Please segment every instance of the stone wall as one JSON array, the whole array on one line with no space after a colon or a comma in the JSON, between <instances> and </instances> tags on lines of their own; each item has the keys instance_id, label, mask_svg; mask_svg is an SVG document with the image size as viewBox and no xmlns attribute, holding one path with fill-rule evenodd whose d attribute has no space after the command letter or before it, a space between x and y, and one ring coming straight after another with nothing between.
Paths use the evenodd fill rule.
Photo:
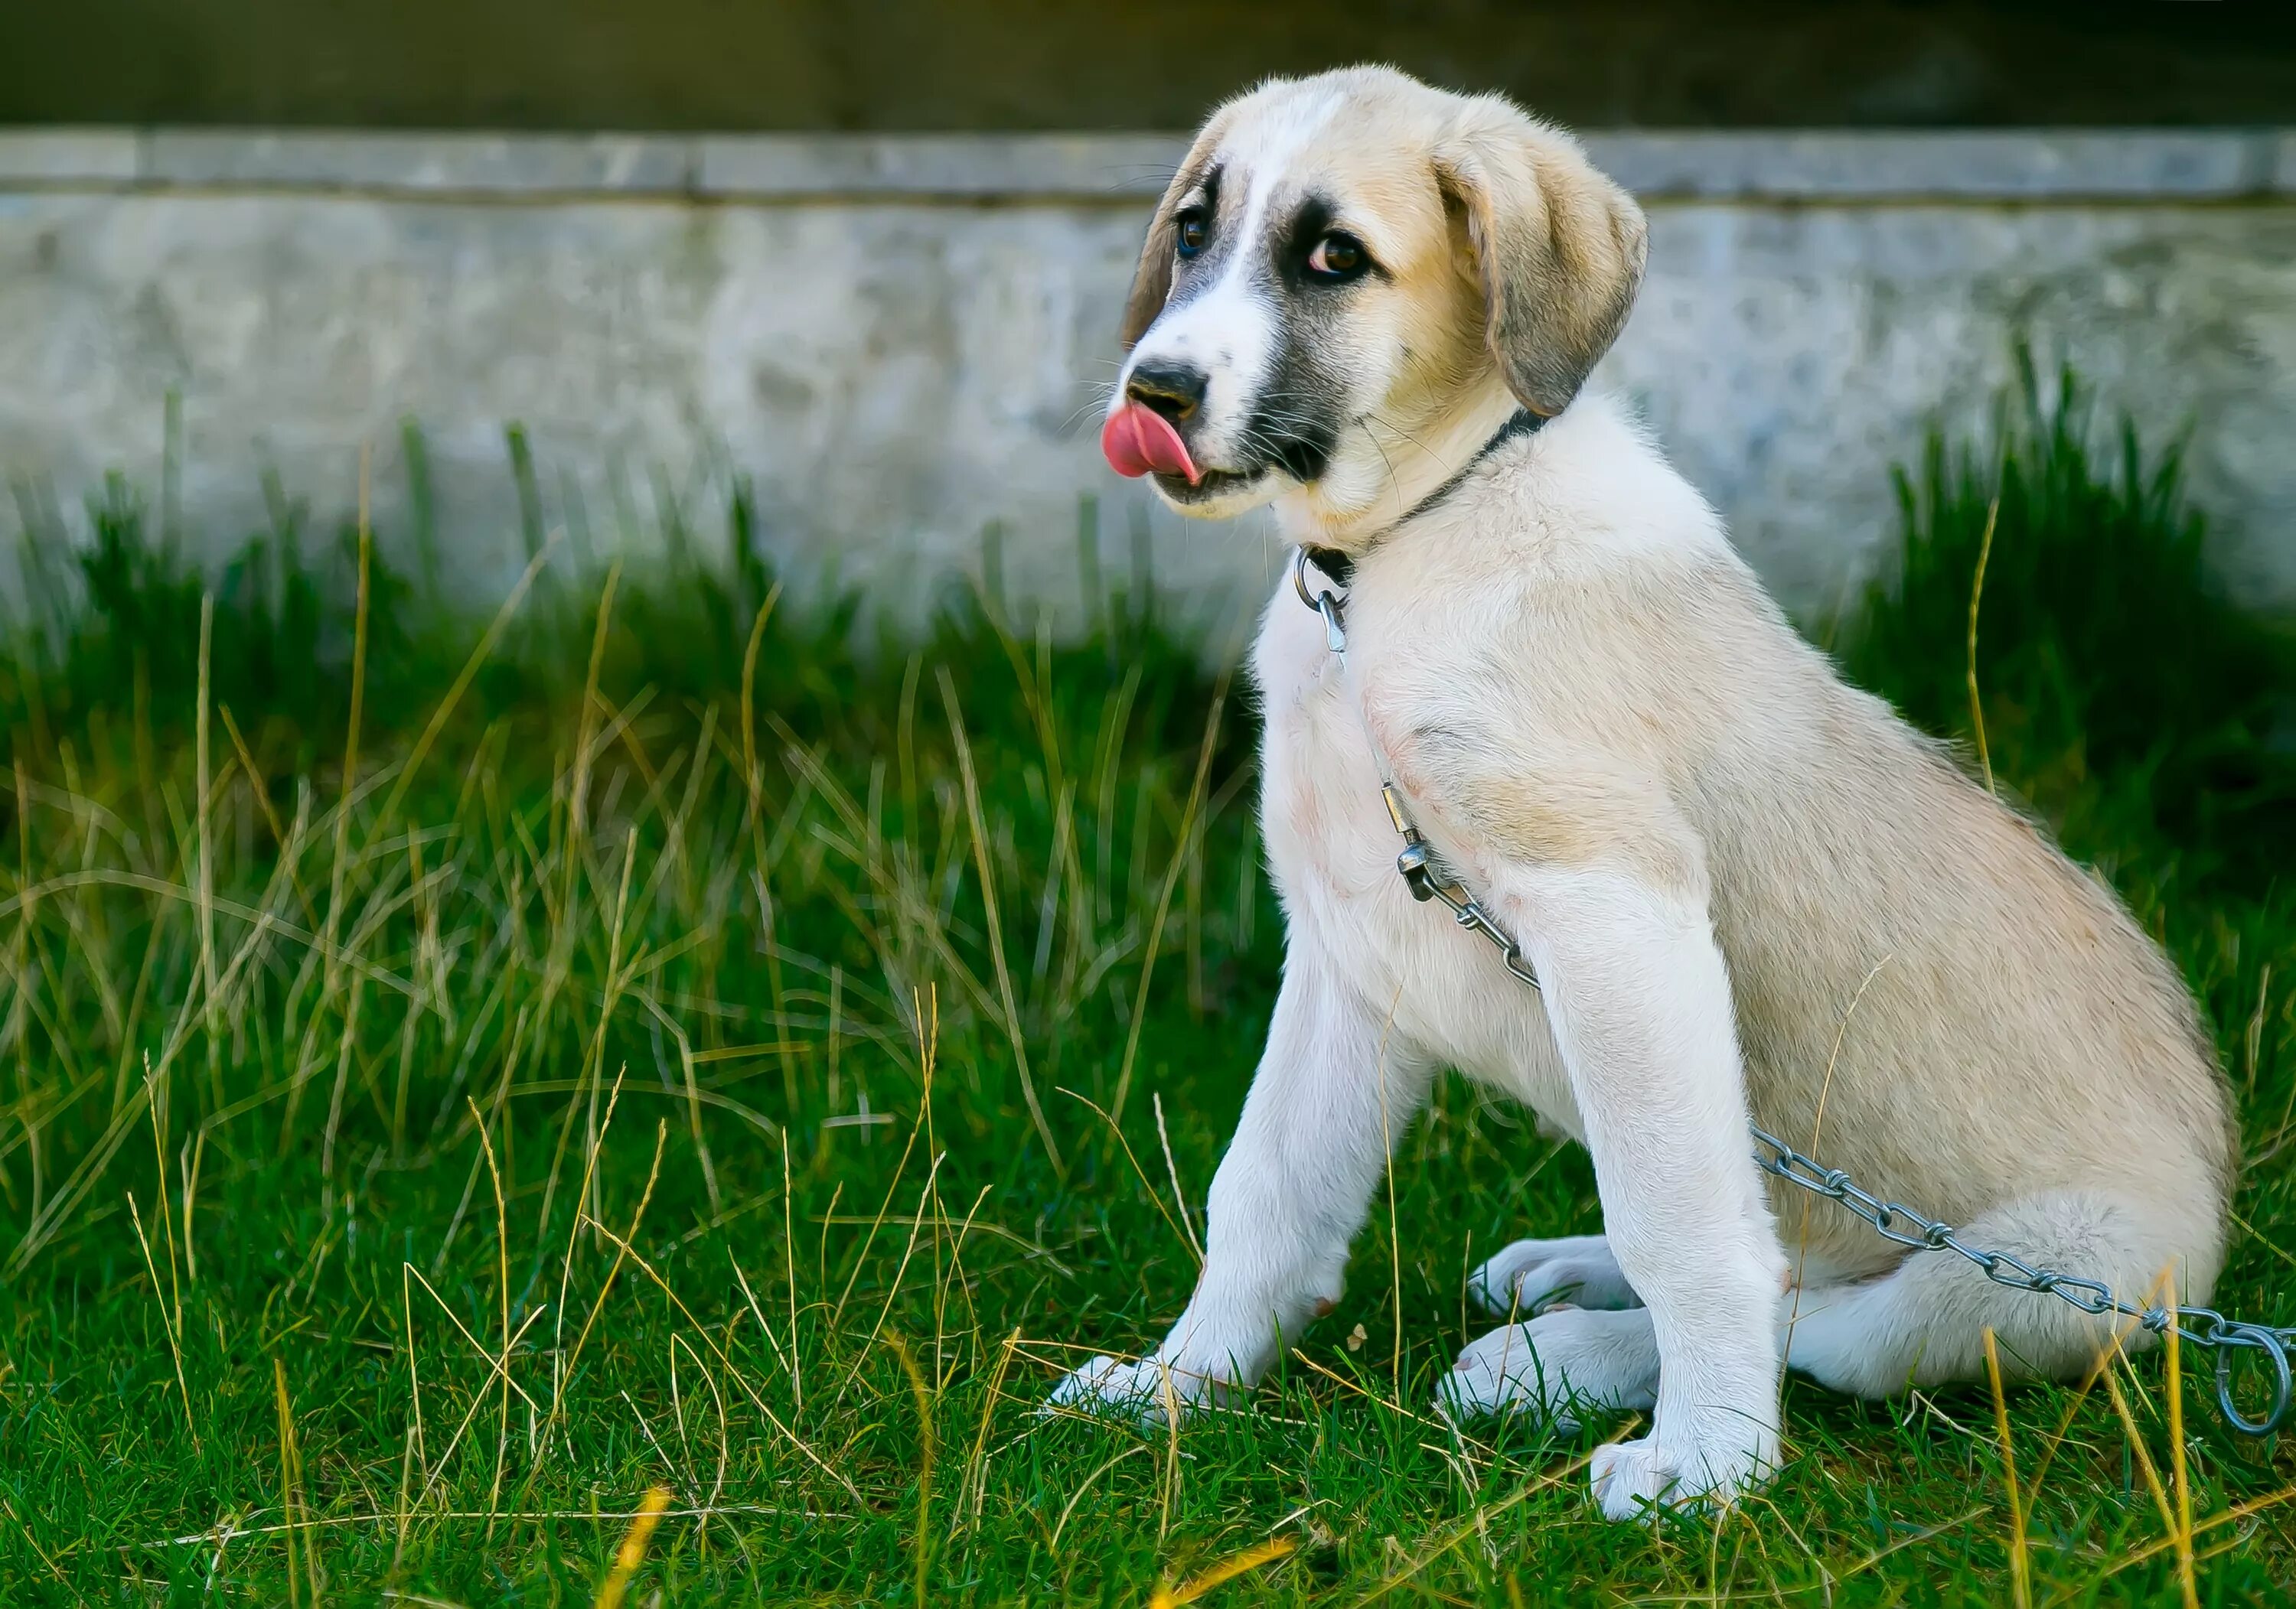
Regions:
<instances>
[{"instance_id":1,"label":"stone wall","mask_svg":"<svg viewBox=\"0 0 2296 1609\"><path fill-rule=\"evenodd\" d=\"M545 519L594 551L655 543L659 498L677 496L715 530L729 475L754 481L768 544L799 575L835 572L908 614L939 576L979 569L993 527L1008 591L1074 614L1080 501L1097 498L1103 565L1126 565L1136 528L1166 588L1219 601L1267 585L1275 559L1261 531L1168 521L1098 461L1098 389L1114 372L1113 324L1147 208L1179 149L1168 136L434 136L96 130L0 133L0 475L42 479L70 507L112 468L157 486L165 397L181 399L184 527L221 549L265 521L261 468L327 520L350 506L359 445L373 444L379 527L405 528L401 421L423 429L449 572L475 599L496 593L522 555L504 427L521 422L535 451ZM1589 138L1598 160L1644 197L1652 216L1651 274L1626 335L1598 378L1636 398L1662 441L1789 601L1821 604L1861 571L1897 522L1890 475L1932 427L1979 429L2022 339L2047 363L2069 359L2157 443L2185 439L2196 495L2223 526L2226 579L2255 598L2296 601L2296 134L1612 134ZM0 505L0 549L21 539L17 510Z\"/></svg>"}]
</instances>

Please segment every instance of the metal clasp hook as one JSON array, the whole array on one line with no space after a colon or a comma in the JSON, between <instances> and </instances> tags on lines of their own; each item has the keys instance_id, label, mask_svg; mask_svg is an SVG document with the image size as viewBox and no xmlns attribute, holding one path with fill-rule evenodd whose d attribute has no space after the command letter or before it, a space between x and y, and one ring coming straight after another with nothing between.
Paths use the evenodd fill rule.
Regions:
<instances>
[{"instance_id":1,"label":"metal clasp hook","mask_svg":"<svg viewBox=\"0 0 2296 1609\"><path fill-rule=\"evenodd\" d=\"M1328 591L1311 591L1307 579L1308 554L1304 546L1295 551L1292 576L1295 590L1301 601L1322 617L1326 631L1327 649L1335 655L1345 655L1346 641L1341 618L1341 598Z\"/></svg>"},{"instance_id":2,"label":"metal clasp hook","mask_svg":"<svg viewBox=\"0 0 2296 1609\"><path fill-rule=\"evenodd\" d=\"M2287 1351L2279 1335L2264 1327L2242 1325L2229 1327L2217 1341L2216 1369L2218 1406L2227 1425L2242 1434L2259 1438L2270 1435L2282 1427L2288 1416L2296 1390ZM2240 1410L2234 1398L2232 1359L2234 1352L2252 1348L2264 1353L2269 1364L2273 1393L2268 1406L2261 1417L2251 1420Z\"/></svg>"}]
</instances>

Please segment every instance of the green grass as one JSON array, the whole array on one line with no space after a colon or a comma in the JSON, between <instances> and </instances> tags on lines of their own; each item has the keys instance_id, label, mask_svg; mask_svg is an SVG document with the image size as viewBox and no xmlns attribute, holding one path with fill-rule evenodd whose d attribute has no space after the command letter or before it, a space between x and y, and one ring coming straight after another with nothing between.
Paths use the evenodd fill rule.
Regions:
<instances>
[{"instance_id":1,"label":"green grass","mask_svg":"<svg viewBox=\"0 0 2296 1609\"><path fill-rule=\"evenodd\" d=\"M1578 1467L1588 1446L1496 1425L1458 1438L1427 1414L1433 1382L1471 1333L1463 1275L1505 1238L1597 1224L1587 1163L1455 1080L1410 1132L1343 1302L1245 1416L1201 1416L1172 1436L1035 1414L1056 1373L1088 1352L1149 1344L1191 1288L1204 1189L1241 1101L1273 999L1281 922L1258 868L1249 703L1136 599L1104 599L1086 641L1061 644L962 597L921 649L880 642L850 608L775 609L746 506L682 534L647 576L580 573L558 551L499 633L439 606L435 582L360 566L356 536L316 537L290 507L219 578L190 576L125 487L111 492L85 555L68 559L37 497L23 504L45 557L0 655L0 1602L591 1603L649 1488L669 1494L628 1602L1136 1602L1273 1540L1291 1549L1212 1589L1211 1601L2007 1603L2016 1538L1991 1401L1980 1392L1863 1405L1789 1385L1787 1467L1741 1512L1641 1531L1594 1518ZM2194 980L2241 1097L2251 1169L2223 1307L2292 1319L2296 1203L2283 1151L2296 1097L2296 911L2277 876L2296 793L2285 645L2208 593L2172 461L2092 457L2079 403L2013 407L1981 456L1935 450L1906 486L1906 538L1890 576L1826 633L1849 667L1938 731L1966 736L1969 583L1997 490L1978 660L1990 765L2122 887ZM2179 1553L2147 1471L2188 1501L2202 1602L2279 1603L2296 1569L2289 1456L2220 1433L2196 1370L2171 1382L2156 1355L2118 1373L2128 1423L2105 1392L2024 1391L2008 1403L2034 1602L2176 1602ZM381 533L384 551L431 551L422 530Z\"/></svg>"}]
</instances>

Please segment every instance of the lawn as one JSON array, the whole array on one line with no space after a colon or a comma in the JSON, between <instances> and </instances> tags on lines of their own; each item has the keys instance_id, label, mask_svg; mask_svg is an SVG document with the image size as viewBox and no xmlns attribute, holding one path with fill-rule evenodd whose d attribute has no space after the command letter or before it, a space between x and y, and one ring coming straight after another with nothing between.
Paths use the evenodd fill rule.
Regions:
<instances>
[{"instance_id":1,"label":"lawn","mask_svg":"<svg viewBox=\"0 0 2296 1609\"><path fill-rule=\"evenodd\" d=\"M37 495L20 503L36 540L0 667L0 1601L462 1604L980 1602L1326 1602L2282 1603L2296 1572L2292 1457L2217 1424L2205 1368L2137 1357L2089 1388L1956 1393L1859 1405L1789 1384L1786 1467L1740 1511L1640 1530L1594 1517L1580 1464L1616 1422L1561 1442L1502 1425L1458 1434L1429 1411L1435 1380L1473 1333L1464 1275L1507 1238L1598 1227L1587 1161L1456 1080L1406 1135L1339 1311L1305 1337L1252 1409L1153 1433L1037 1412L1058 1372L1091 1353L1152 1344L1193 1284L1205 1190L1258 1055L1282 946L1257 847L1250 698L1134 585L1107 588L1084 641L1056 641L988 594L957 594L923 645L890 643L852 609L781 602L748 500L673 527L641 574L580 565L530 517L529 580L477 617L440 600L427 529L315 533L289 503L226 571L191 575L167 520L115 486L70 551ZM1984 444L1909 445L1903 535L1874 588L1812 629L1852 674L1944 735L2121 890L2199 991L2240 1100L2248 1163L2221 1308L2296 1323L2296 1196L2284 1152L2296 1101L2296 664L2278 631L2215 598L2173 455L2149 454L2051 385L2010 399ZM1996 500L1973 651L1971 597Z\"/></svg>"}]
</instances>

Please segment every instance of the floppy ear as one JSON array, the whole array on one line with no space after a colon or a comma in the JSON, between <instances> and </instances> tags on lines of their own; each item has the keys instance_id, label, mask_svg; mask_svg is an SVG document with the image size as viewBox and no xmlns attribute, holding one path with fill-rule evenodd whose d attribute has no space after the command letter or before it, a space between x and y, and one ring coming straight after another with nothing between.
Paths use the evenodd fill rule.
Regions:
<instances>
[{"instance_id":1,"label":"floppy ear","mask_svg":"<svg viewBox=\"0 0 2296 1609\"><path fill-rule=\"evenodd\" d=\"M1222 107L1207 121L1177 169L1152 218L1119 323L1119 339L1122 349L1128 353L1162 310L1169 292L1176 252L1174 216L1180 201L1200 182L1230 118L1230 108Z\"/></svg>"},{"instance_id":2,"label":"floppy ear","mask_svg":"<svg viewBox=\"0 0 2296 1609\"><path fill-rule=\"evenodd\" d=\"M1475 101L1437 144L1434 159L1439 186L1461 208L1484 293L1488 344L1511 391L1528 410L1550 418L1567 405L1623 326L1641 282L1647 252L1644 217L1631 196L1594 167L1574 139L1498 100Z\"/></svg>"}]
</instances>

